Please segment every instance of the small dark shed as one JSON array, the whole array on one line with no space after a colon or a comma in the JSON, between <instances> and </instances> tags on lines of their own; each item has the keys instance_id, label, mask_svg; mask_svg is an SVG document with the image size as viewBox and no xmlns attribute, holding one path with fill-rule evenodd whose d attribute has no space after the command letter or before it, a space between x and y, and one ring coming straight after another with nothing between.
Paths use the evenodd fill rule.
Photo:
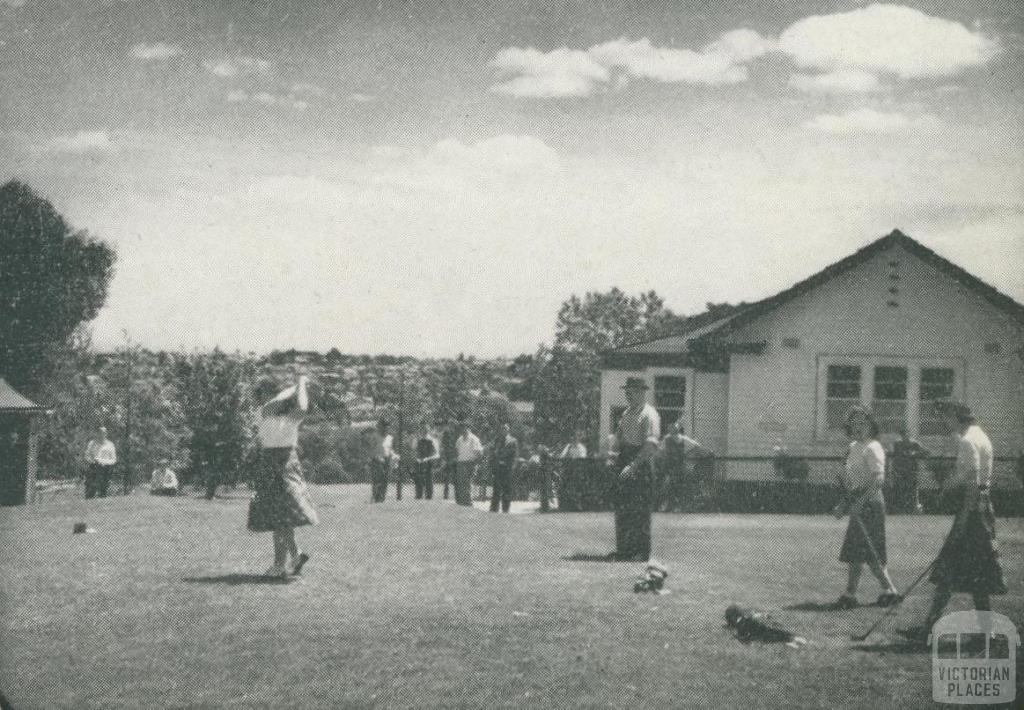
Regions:
<instances>
[{"instance_id":1,"label":"small dark shed","mask_svg":"<svg viewBox=\"0 0 1024 710\"><path fill-rule=\"evenodd\" d=\"M37 418L47 412L46 408L36 404L13 389L4 379L0 377L0 506L22 505L33 502L35 490L37 443Z\"/></svg>"}]
</instances>

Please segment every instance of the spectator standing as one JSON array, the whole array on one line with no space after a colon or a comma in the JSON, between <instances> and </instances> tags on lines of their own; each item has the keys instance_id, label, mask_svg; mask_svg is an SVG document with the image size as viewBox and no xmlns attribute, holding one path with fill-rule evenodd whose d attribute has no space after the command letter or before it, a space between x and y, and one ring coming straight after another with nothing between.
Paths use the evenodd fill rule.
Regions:
<instances>
[{"instance_id":1,"label":"spectator standing","mask_svg":"<svg viewBox=\"0 0 1024 710\"><path fill-rule=\"evenodd\" d=\"M97 430L95 437L88 442L85 455L87 466L85 485L85 498L107 497L111 477L117 461L117 454L115 445L108 437L107 427L101 426Z\"/></svg>"},{"instance_id":2,"label":"spectator standing","mask_svg":"<svg viewBox=\"0 0 1024 710\"><path fill-rule=\"evenodd\" d=\"M471 431L467 422L463 420L459 422L459 435L455 442L456 454L456 467L454 479L455 499L457 504L465 506L472 506L471 493L471 484L478 464L483 454L483 447L479 438Z\"/></svg>"},{"instance_id":3,"label":"spectator standing","mask_svg":"<svg viewBox=\"0 0 1024 710\"><path fill-rule=\"evenodd\" d=\"M584 442L584 431L577 429L574 433L574 439L564 447L558 457L561 461L561 478L558 490L558 505L560 510L576 511L587 509L593 497L591 489L595 483L586 478L588 450Z\"/></svg>"},{"instance_id":4,"label":"spectator standing","mask_svg":"<svg viewBox=\"0 0 1024 710\"><path fill-rule=\"evenodd\" d=\"M394 458L393 443L393 436L388 432L389 424L383 417L369 436L369 464L371 479L371 492L372 502L378 503L385 501L389 472Z\"/></svg>"},{"instance_id":5,"label":"spectator standing","mask_svg":"<svg viewBox=\"0 0 1024 710\"><path fill-rule=\"evenodd\" d=\"M696 440L685 435L685 429L680 420L670 425L669 432L661 441L661 473L659 477L659 488L661 509L668 511L681 511L694 509L700 493L700 481L695 470L691 471L687 464L687 458L702 458L710 455L710 451Z\"/></svg>"},{"instance_id":6,"label":"spectator standing","mask_svg":"<svg viewBox=\"0 0 1024 710\"><path fill-rule=\"evenodd\" d=\"M910 437L907 429L904 425L899 431L899 439L894 442L891 451L892 491L892 507L893 511L919 513L923 511L920 501L918 475L920 461L929 457L929 452L917 441Z\"/></svg>"},{"instance_id":7,"label":"spectator standing","mask_svg":"<svg viewBox=\"0 0 1024 710\"><path fill-rule=\"evenodd\" d=\"M446 424L443 430L441 440L441 461L443 481L443 499L449 499L451 485L454 480L457 464L457 451L456 442L458 435L456 428L453 422L449 420Z\"/></svg>"},{"instance_id":8,"label":"spectator standing","mask_svg":"<svg viewBox=\"0 0 1024 710\"><path fill-rule=\"evenodd\" d=\"M499 430L498 436L494 443L491 455L491 466L493 478L492 495L490 506L490 512L498 512L500 506L501 512L508 513L510 509L513 487L513 475L519 451L519 442L511 433L511 426L507 423L503 423Z\"/></svg>"},{"instance_id":9,"label":"spectator standing","mask_svg":"<svg viewBox=\"0 0 1024 710\"><path fill-rule=\"evenodd\" d=\"M416 463L414 485L415 483L415 498L431 500L433 496L433 471L435 463L440 458L439 445L436 439L430 432L428 425L424 423L421 428L420 435L416 442Z\"/></svg>"},{"instance_id":10,"label":"spectator standing","mask_svg":"<svg viewBox=\"0 0 1024 710\"><path fill-rule=\"evenodd\" d=\"M175 472L171 469L167 458L163 458L159 460L159 466L153 470L151 477L150 490L151 495L172 496L178 495L178 481Z\"/></svg>"}]
</instances>

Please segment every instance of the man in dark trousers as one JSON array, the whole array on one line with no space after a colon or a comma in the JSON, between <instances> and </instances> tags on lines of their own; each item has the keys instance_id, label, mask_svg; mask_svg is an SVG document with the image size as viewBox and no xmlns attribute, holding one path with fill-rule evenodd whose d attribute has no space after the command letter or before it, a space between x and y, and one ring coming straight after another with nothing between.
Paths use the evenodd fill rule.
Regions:
<instances>
[{"instance_id":1,"label":"man in dark trousers","mask_svg":"<svg viewBox=\"0 0 1024 710\"><path fill-rule=\"evenodd\" d=\"M431 500L433 495L433 468L440 455L438 443L431 434L428 426L425 422L421 428L420 435L416 441L415 498Z\"/></svg>"},{"instance_id":2,"label":"man in dark trousers","mask_svg":"<svg viewBox=\"0 0 1024 710\"><path fill-rule=\"evenodd\" d=\"M513 471L518 455L518 441L511 433L511 426L505 422L499 429L499 433L493 445L491 455L491 464L493 479L493 489L490 507L490 512L498 512L500 503L502 512L509 513L513 487Z\"/></svg>"},{"instance_id":3,"label":"man in dark trousers","mask_svg":"<svg viewBox=\"0 0 1024 710\"><path fill-rule=\"evenodd\" d=\"M615 558L621 560L646 561L650 558L653 497L653 482L652 460L659 448L660 436L660 418L656 410L646 402L648 385L642 377L628 377L624 388L628 406L621 416L616 429L616 460L615 467L618 477L615 495L615 522L616 544Z\"/></svg>"},{"instance_id":4,"label":"man in dark trousers","mask_svg":"<svg viewBox=\"0 0 1024 710\"><path fill-rule=\"evenodd\" d=\"M445 426L442 434L440 446L441 452L441 462L443 478L443 499L449 499L450 492L450 488L454 479L457 457L456 441L459 436L455 429L455 423L449 420Z\"/></svg>"}]
</instances>

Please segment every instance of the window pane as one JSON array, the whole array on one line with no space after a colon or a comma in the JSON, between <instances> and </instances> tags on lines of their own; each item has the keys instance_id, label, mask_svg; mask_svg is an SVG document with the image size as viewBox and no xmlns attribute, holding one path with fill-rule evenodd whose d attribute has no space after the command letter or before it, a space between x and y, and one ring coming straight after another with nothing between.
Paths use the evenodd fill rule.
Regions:
<instances>
[{"instance_id":1,"label":"window pane","mask_svg":"<svg viewBox=\"0 0 1024 710\"><path fill-rule=\"evenodd\" d=\"M986 650L985 646L986 640L984 633L965 632L960 634L960 658L985 658Z\"/></svg>"},{"instance_id":2,"label":"window pane","mask_svg":"<svg viewBox=\"0 0 1024 710\"><path fill-rule=\"evenodd\" d=\"M874 394L872 407L881 433L895 433L905 426L907 407L906 399L907 395L907 380L908 372L906 367L881 366L874 369L874 380L873 384Z\"/></svg>"},{"instance_id":3,"label":"window pane","mask_svg":"<svg viewBox=\"0 0 1024 710\"><path fill-rule=\"evenodd\" d=\"M920 400L919 434L923 436L938 436L948 434L947 429L941 418L934 408L934 401L953 398L955 379L955 370L948 368L922 368L921 375L919 402Z\"/></svg>"},{"instance_id":4,"label":"window pane","mask_svg":"<svg viewBox=\"0 0 1024 710\"><path fill-rule=\"evenodd\" d=\"M939 636L937 644L937 657L941 659L957 659L957 634L944 634Z\"/></svg>"},{"instance_id":5,"label":"window pane","mask_svg":"<svg viewBox=\"0 0 1024 710\"><path fill-rule=\"evenodd\" d=\"M668 428L674 423L680 419L682 415L682 410L677 408L662 408L660 407L655 410L658 412L660 419L660 434L664 435L668 433Z\"/></svg>"},{"instance_id":6,"label":"window pane","mask_svg":"<svg viewBox=\"0 0 1024 710\"><path fill-rule=\"evenodd\" d=\"M656 406L679 408L685 407L686 381L685 377L673 376L656 376L654 379L654 397Z\"/></svg>"},{"instance_id":7,"label":"window pane","mask_svg":"<svg viewBox=\"0 0 1024 710\"><path fill-rule=\"evenodd\" d=\"M992 633L989 640L989 653L988 657L991 659L1006 660L1010 659L1009 652L1009 641L1006 635L998 633Z\"/></svg>"},{"instance_id":8,"label":"window pane","mask_svg":"<svg viewBox=\"0 0 1024 710\"><path fill-rule=\"evenodd\" d=\"M825 429L830 430L842 430L847 414L851 407L860 404L861 388L861 367L854 365L830 365L827 370L825 413Z\"/></svg>"}]
</instances>

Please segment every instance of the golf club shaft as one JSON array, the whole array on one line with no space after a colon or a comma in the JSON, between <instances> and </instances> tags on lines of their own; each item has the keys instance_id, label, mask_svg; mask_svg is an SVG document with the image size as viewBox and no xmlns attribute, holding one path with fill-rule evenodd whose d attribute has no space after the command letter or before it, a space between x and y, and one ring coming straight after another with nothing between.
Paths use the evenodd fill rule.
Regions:
<instances>
[{"instance_id":1,"label":"golf club shaft","mask_svg":"<svg viewBox=\"0 0 1024 710\"><path fill-rule=\"evenodd\" d=\"M862 635L855 637L855 640L864 640L890 615L896 611L902 602L916 587L921 582L934 566L938 560L937 556L910 586L903 595L898 596L895 603L887 608L884 614Z\"/></svg>"}]
</instances>

